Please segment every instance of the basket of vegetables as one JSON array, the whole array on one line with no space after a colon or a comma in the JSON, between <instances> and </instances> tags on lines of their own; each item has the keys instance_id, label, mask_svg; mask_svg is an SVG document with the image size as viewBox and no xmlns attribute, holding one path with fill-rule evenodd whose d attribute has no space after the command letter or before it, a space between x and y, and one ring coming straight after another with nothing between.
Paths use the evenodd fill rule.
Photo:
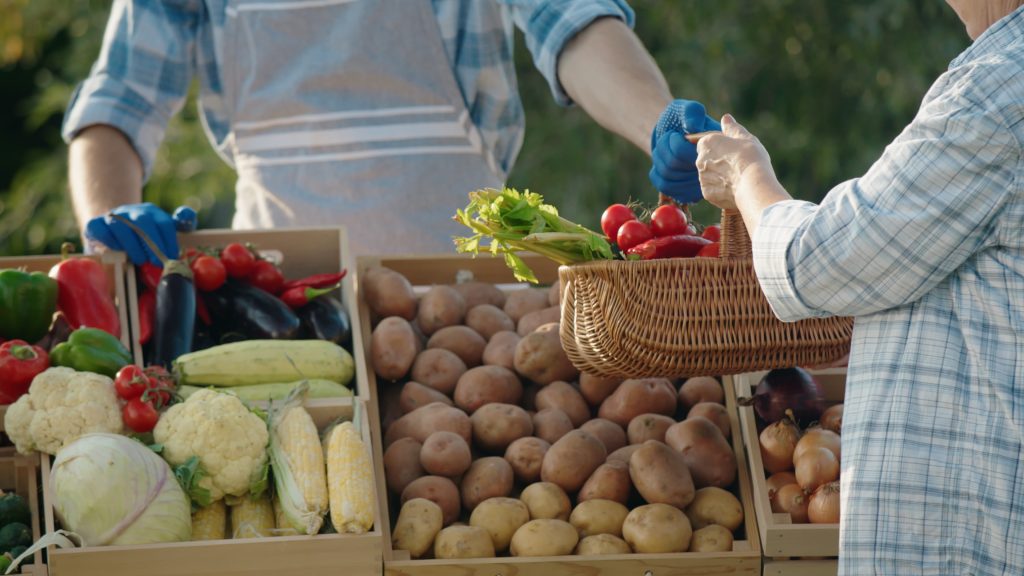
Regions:
<instances>
[{"instance_id":1,"label":"basket of vegetables","mask_svg":"<svg viewBox=\"0 0 1024 576\"><path fill-rule=\"evenodd\" d=\"M489 251L503 256L521 280L536 281L515 252L533 251L558 261L562 293L561 342L571 362L582 371L604 377L689 376L732 374L800 365L824 364L843 356L849 349L853 320L845 317L819 318L785 324L776 318L760 288L753 267L750 239L738 213L723 211L718 254L697 255L710 242L687 240L694 232L652 238L618 253L604 236L563 219L537 194L506 189L501 191L487 189L471 193L469 206L455 217L475 232L473 236L455 239L459 252Z\"/></svg>"}]
</instances>

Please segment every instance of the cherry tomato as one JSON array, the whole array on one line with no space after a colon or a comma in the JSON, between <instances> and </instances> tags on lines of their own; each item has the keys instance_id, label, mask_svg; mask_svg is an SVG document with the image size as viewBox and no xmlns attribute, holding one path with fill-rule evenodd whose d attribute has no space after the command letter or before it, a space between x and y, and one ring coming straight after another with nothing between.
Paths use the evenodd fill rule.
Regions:
<instances>
[{"instance_id":1,"label":"cherry tomato","mask_svg":"<svg viewBox=\"0 0 1024 576\"><path fill-rule=\"evenodd\" d=\"M704 238L712 241L713 242L719 242L721 235L721 230L720 225L714 224L716 225L710 225L705 228L701 235Z\"/></svg>"},{"instance_id":2,"label":"cherry tomato","mask_svg":"<svg viewBox=\"0 0 1024 576\"><path fill-rule=\"evenodd\" d=\"M719 242L713 242L705 246L700 249L696 255L698 257L713 257L715 258L720 257L720 246Z\"/></svg>"},{"instance_id":3,"label":"cherry tomato","mask_svg":"<svg viewBox=\"0 0 1024 576\"><path fill-rule=\"evenodd\" d=\"M630 208L622 204L613 204L606 209L601 218L601 227L606 236L614 242L617 238L617 234L620 227L626 222L636 220L636 216Z\"/></svg>"},{"instance_id":4,"label":"cherry tomato","mask_svg":"<svg viewBox=\"0 0 1024 576\"><path fill-rule=\"evenodd\" d=\"M134 365L127 365L119 370L116 375L114 380L115 390L117 394L121 399L128 400L140 397L146 389L149 383L149 379L141 367Z\"/></svg>"},{"instance_id":5,"label":"cherry tomato","mask_svg":"<svg viewBox=\"0 0 1024 576\"><path fill-rule=\"evenodd\" d=\"M633 247L649 240L653 237L650 227L646 224L636 220L625 222L618 230L616 243L622 251L626 251Z\"/></svg>"},{"instance_id":6,"label":"cherry tomato","mask_svg":"<svg viewBox=\"0 0 1024 576\"><path fill-rule=\"evenodd\" d=\"M285 282L284 276L281 272L272 262L265 260L259 260L256 263L252 272L247 278L249 283L272 294L278 294L281 290Z\"/></svg>"},{"instance_id":7,"label":"cherry tomato","mask_svg":"<svg viewBox=\"0 0 1024 576\"><path fill-rule=\"evenodd\" d=\"M677 207L672 205L661 205L653 213L651 219L651 230L655 237L672 236L686 233L688 224L687 218L684 212Z\"/></svg>"},{"instance_id":8,"label":"cherry tomato","mask_svg":"<svg viewBox=\"0 0 1024 576\"><path fill-rule=\"evenodd\" d=\"M208 292L218 289L225 283L227 276L226 268L224 264L220 259L205 255L201 255L191 263L195 286L200 290Z\"/></svg>"},{"instance_id":9,"label":"cherry tomato","mask_svg":"<svg viewBox=\"0 0 1024 576\"><path fill-rule=\"evenodd\" d=\"M138 398L131 398L124 406L122 410L122 415L124 423L128 428L138 433L146 433L153 430L159 419L159 413L155 407L149 402L145 402Z\"/></svg>"},{"instance_id":10,"label":"cherry tomato","mask_svg":"<svg viewBox=\"0 0 1024 576\"><path fill-rule=\"evenodd\" d=\"M239 279L248 277L253 270L256 263L256 259L253 253L246 247L238 243L230 243L221 252L220 258L229 277Z\"/></svg>"}]
</instances>

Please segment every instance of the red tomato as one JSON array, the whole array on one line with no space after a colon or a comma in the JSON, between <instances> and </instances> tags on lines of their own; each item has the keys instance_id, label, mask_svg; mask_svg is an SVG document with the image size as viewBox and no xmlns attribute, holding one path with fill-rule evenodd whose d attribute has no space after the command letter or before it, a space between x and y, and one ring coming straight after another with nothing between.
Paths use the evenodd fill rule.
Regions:
<instances>
[{"instance_id":1,"label":"red tomato","mask_svg":"<svg viewBox=\"0 0 1024 576\"><path fill-rule=\"evenodd\" d=\"M252 272L256 263L256 259L254 255L248 248L241 244L237 243L230 243L221 252L220 258L226 270L227 275L233 278L247 278Z\"/></svg>"},{"instance_id":2,"label":"red tomato","mask_svg":"<svg viewBox=\"0 0 1024 576\"><path fill-rule=\"evenodd\" d=\"M114 382L116 393L121 399L128 400L140 397L146 389L149 383L149 379L143 371L141 367L134 365L127 365L119 370L116 375Z\"/></svg>"},{"instance_id":3,"label":"red tomato","mask_svg":"<svg viewBox=\"0 0 1024 576\"><path fill-rule=\"evenodd\" d=\"M208 292L218 289L225 283L227 276L226 268L224 264L220 259L205 255L201 255L191 263L191 269L193 273L195 286L200 290Z\"/></svg>"},{"instance_id":4,"label":"red tomato","mask_svg":"<svg viewBox=\"0 0 1024 576\"><path fill-rule=\"evenodd\" d=\"M655 237L672 236L687 233L688 220L684 212L675 206L671 205L661 205L653 213L651 219L651 230Z\"/></svg>"},{"instance_id":5,"label":"red tomato","mask_svg":"<svg viewBox=\"0 0 1024 576\"><path fill-rule=\"evenodd\" d=\"M701 248L696 255L698 257L712 257L716 258L720 256L720 246L719 242L713 242Z\"/></svg>"},{"instance_id":6,"label":"red tomato","mask_svg":"<svg viewBox=\"0 0 1024 576\"><path fill-rule=\"evenodd\" d=\"M159 419L159 413L153 405L149 402L145 402L138 398L133 398L125 404L122 410L123 423L131 430L138 433L146 433L153 430Z\"/></svg>"},{"instance_id":7,"label":"red tomato","mask_svg":"<svg viewBox=\"0 0 1024 576\"><path fill-rule=\"evenodd\" d=\"M636 216L630 208L622 204L613 204L606 209L601 218L601 229L610 240L616 241L618 231L625 222L636 220Z\"/></svg>"},{"instance_id":8,"label":"red tomato","mask_svg":"<svg viewBox=\"0 0 1024 576\"><path fill-rule=\"evenodd\" d=\"M166 369L158 365L153 365L145 368L143 372L147 377L146 389L149 393L142 397L157 407L162 407L170 404L172 397L172 392L175 387L174 379Z\"/></svg>"},{"instance_id":9,"label":"red tomato","mask_svg":"<svg viewBox=\"0 0 1024 576\"><path fill-rule=\"evenodd\" d=\"M247 278L249 283L270 293L275 295L279 293L285 282L284 276L281 272L272 262L265 260L259 260L256 263L252 272Z\"/></svg>"},{"instance_id":10,"label":"red tomato","mask_svg":"<svg viewBox=\"0 0 1024 576\"><path fill-rule=\"evenodd\" d=\"M710 225L705 228L701 235L704 238L712 241L713 242L720 242L721 232L720 225L714 224L716 225Z\"/></svg>"},{"instance_id":11,"label":"red tomato","mask_svg":"<svg viewBox=\"0 0 1024 576\"><path fill-rule=\"evenodd\" d=\"M616 242L620 250L626 251L633 247L649 240L653 237L650 227L646 224L636 220L625 222L618 230Z\"/></svg>"}]
</instances>

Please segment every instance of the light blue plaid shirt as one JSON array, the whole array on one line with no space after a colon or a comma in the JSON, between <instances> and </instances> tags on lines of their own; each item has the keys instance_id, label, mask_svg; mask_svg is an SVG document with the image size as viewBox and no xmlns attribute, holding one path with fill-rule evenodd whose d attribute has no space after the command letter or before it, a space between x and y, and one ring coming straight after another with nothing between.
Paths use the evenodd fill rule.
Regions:
<instances>
[{"instance_id":1,"label":"light blue plaid shirt","mask_svg":"<svg viewBox=\"0 0 1024 576\"><path fill-rule=\"evenodd\" d=\"M89 77L76 90L65 117L63 132L66 142L87 125L109 124L124 132L140 155L147 177L170 118L182 108L192 78L199 74L202 117L210 140L222 152L230 129L223 94L219 57L225 53L220 45L228 0L115 0L101 51ZM483 142L506 174L514 163L523 139L524 121L522 105L518 95L513 58L513 23L523 30L535 64L547 80L557 101L565 106L571 102L557 81L557 59L565 43L597 18L616 17L632 26L634 15L625 0L431 0L445 47L470 116L481 132Z\"/></svg>"},{"instance_id":2,"label":"light blue plaid shirt","mask_svg":"<svg viewBox=\"0 0 1024 576\"><path fill-rule=\"evenodd\" d=\"M798 201L781 202L766 209L753 239L755 269L773 310L785 321L826 314L856 315L846 394L843 429L840 573L851 576L932 574L941 575L1024 574L1024 206L1024 14L1024 7L992 26L952 64L927 93L917 116L863 177L843 183L830 192L820 206Z\"/></svg>"}]
</instances>

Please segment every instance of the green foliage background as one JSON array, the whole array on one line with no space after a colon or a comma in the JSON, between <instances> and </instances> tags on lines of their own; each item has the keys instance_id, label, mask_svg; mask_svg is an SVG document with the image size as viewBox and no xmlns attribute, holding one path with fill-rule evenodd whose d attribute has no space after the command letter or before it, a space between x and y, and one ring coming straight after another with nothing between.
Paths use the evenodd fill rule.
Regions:
<instances>
[{"instance_id":1,"label":"green foliage background","mask_svg":"<svg viewBox=\"0 0 1024 576\"><path fill-rule=\"evenodd\" d=\"M785 187L796 197L818 201L834 184L863 173L886 145L912 118L928 85L969 42L958 19L942 0L864 0L857 2L804 0L632 0L637 14L636 31L666 74L675 96L703 101L713 116L731 112L765 142ZM66 148L60 138L60 122L68 99L98 53L110 0L0 0L0 189L0 255L56 253L62 240L77 240L78 233L66 191ZM580 110L555 106L521 41L516 56L528 127L524 148L508 183L540 192L567 217L594 228L605 205L631 198L653 203L656 195L647 179L650 159L627 143L599 128ZM233 174L206 144L193 97L173 121L144 195L168 210L186 202L199 210L201 227L227 227L233 211ZM704 203L695 210L701 222L714 221L715 210Z\"/></svg>"}]
</instances>

